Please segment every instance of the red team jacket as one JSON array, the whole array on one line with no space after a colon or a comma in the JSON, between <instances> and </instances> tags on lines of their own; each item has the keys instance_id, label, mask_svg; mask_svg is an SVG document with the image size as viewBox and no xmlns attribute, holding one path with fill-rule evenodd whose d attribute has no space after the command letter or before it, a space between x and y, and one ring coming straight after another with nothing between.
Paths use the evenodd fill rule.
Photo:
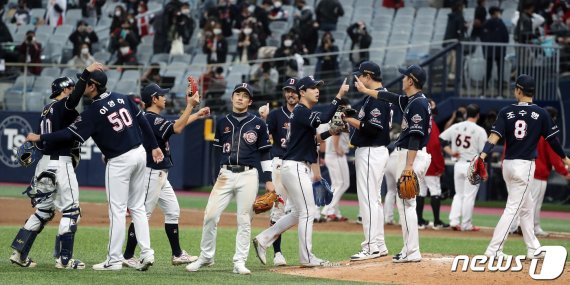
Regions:
<instances>
[{"instance_id":1,"label":"red team jacket","mask_svg":"<svg viewBox=\"0 0 570 285\"><path fill-rule=\"evenodd\" d=\"M429 167L426 173L426 176L441 176L445 169L445 163L439 139L440 132L435 121L432 116L432 127L429 141L426 148L428 153L431 155L431 162Z\"/></svg>"},{"instance_id":2,"label":"red team jacket","mask_svg":"<svg viewBox=\"0 0 570 285\"><path fill-rule=\"evenodd\" d=\"M569 173L560 157L553 151L551 147L542 136L538 142L537 151L537 157L535 161L536 168L535 169L534 178L540 180L547 181L553 167L559 174L564 176Z\"/></svg>"}]
</instances>

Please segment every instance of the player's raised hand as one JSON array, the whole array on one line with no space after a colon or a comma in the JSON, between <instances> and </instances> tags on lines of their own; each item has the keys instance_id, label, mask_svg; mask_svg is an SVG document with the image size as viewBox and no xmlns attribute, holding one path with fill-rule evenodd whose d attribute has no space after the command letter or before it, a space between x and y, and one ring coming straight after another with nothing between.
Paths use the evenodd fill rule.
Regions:
<instances>
[{"instance_id":1,"label":"player's raised hand","mask_svg":"<svg viewBox=\"0 0 570 285\"><path fill-rule=\"evenodd\" d=\"M159 163L163 161L164 157L164 156L160 148L156 147L158 148L153 149L152 152L153 161L156 163Z\"/></svg>"},{"instance_id":2,"label":"player's raised hand","mask_svg":"<svg viewBox=\"0 0 570 285\"><path fill-rule=\"evenodd\" d=\"M40 135L33 133L29 133L26 138L26 141L35 142L41 141L40 140Z\"/></svg>"},{"instance_id":3,"label":"player's raised hand","mask_svg":"<svg viewBox=\"0 0 570 285\"><path fill-rule=\"evenodd\" d=\"M267 103L267 104L260 107L259 107L258 111L260 115L260 117L264 120L266 120L269 112L269 103Z\"/></svg>"},{"instance_id":4,"label":"player's raised hand","mask_svg":"<svg viewBox=\"0 0 570 285\"><path fill-rule=\"evenodd\" d=\"M208 107L204 107L200 109L196 114L197 114L199 119L202 119L206 117L210 116L210 108Z\"/></svg>"},{"instance_id":5,"label":"player's raised hand","mask_svg":"<svg viewBox=\"0 0 570 285\"><path fill-rule=\"evenodd\" d=\"M104 70L104 66L103 64L98 62L95 62L93 63L87 67L86 68L87 71L92 72L96 71L97 70L102 71Z\"/></svg>"},{"instance_id":6,"label":"player's raised hand","mask_svg":"<svg viewBox=\"0 0 570 285\"><path fill-rule=\"evenodd\" d=\"M189 106L193 108L199 105L201 97L198 91L197 91L191 96L187 96L187 106Z\"/></svg>"},{"instance_id":7,"label":"player's raised hand","mask_svg":"<svg viewBox=\"0 0 570 285\"><path fill-rule=\"evenodd\" d=\"M354 75L355 81L355 86L359 92L364 93L369 89L359 80L358 76Z\"/></svg>"},{"instance_id":8,"label":"player's raised hand","mask_svg":"<svg viewBox=\"0 0 570 285\"><path fill-rule=\"evenodd\" d=\"M347 78L345 78L340 88L338 93L338 97L342 98L344 96L348 93L349 89L349 86L347 82Z\"/></svg>"},{"instance_id":9,"label":"player's raised hand","mask_svg":"<svg viewBox=\"0 0 570 285\"><path fill-rule=\"evenodd\" d=\"M563 159L563 160L565 164L569 167L570 167L570 158L566 157Z\"/></svg>"}]
</instances>

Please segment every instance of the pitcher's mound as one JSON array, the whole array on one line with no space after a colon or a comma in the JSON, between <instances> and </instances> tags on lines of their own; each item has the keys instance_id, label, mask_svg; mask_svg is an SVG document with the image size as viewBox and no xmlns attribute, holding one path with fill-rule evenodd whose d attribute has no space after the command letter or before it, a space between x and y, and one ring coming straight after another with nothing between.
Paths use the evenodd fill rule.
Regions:
<instances>
[{"instance_id":1,"label":"pitcher's mound","mask_svg":"<svg viewBox=\"0 0 570 285\"><path fill-rule=\"evenodd\" d=\"M523 271L515 272L489 272L486 268L486 272L474 272L469 269L465 272L451 272L451 268L454 257L435 254L423 254L423 260L417 263L394 264L390 256L367 261L351 262L340 262L332 267L311 268L285 267L272 269L276 272L292 275L340 280L368 282L390 284L425 284L430 285L439 284L460 285L505 284L514 284L518 285L536 281L531 278L529 274L530 262L523 262ZM566 263L565 269L560 277L555 280L548 280L548 284L570 284L570 275L568 263ZM462 261L458 267L462 266Z\"/></svg>"}]
</instances>

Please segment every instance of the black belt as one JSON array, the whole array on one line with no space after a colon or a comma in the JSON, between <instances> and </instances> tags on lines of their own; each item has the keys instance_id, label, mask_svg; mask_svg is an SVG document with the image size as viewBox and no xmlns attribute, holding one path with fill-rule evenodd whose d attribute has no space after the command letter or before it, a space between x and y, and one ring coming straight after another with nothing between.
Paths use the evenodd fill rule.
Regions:
<instances>
[{"instance_id":1,"label":"black belt","mask_svg":"<svg viewBox=\"0 0 570 285\"><path fill-rule=\"evenodd\" d=\"M71 157L69 156L65 156L61 155L61 156L59 155L53 154L51 155L50 156L50 160L59 160L60 157Z\"/></svg>"},{"instance_id":2,"label":"black belt","mask_svg":"<svg viewBox=\"0 0 570 285\"><path fill-rule=\"evenodd\" d=\"M236 165L222 165L222 168L224 168L234 173L239 173L253 169L254 168L250 166Z\"/></svg>"}]
</instances>

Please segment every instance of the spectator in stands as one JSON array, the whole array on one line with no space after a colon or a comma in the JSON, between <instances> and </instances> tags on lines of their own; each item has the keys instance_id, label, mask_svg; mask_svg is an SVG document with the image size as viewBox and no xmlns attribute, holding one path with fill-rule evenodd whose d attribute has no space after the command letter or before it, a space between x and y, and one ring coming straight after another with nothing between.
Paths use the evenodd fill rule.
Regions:
<instances>
[{"instance_id":1,"label":"spectator in stands","mask_svg":"<svg viewBox=\"0 0 570 285\"><path fill-rule=\"evenodd\" d=\"M340 75L338 58L338 54L327 55L319 56L318 59L315 70L315 77L316 79L325 81L326 85L322 89L324 94L331 96L334 91L332 89L336 88L335 81L339 79ZM317 54L326 53L339 53L339 48L334 43L334 38L330 32L325 32L321 40L321 44L317 50Z\"/></svg>"},{"instance_id":2,"label":"spectator in stands","mask_svg":"<svg viewBox=\"0 0 570 285\"><path fill-rule=\"evenodd\" d=\"M257 57L257 51L261 46L257 37L257 35L252 33L253 32L252 25L249 23L244 25L238 37L237 57L237 61L242 62L247 62L251 60L255 60Z\"/></svg>"},{"instance_id":3,"label":"spectator in stands","mask_svg":"<svg viewBox=\"0 0 570 285\"><path fill-rule=\"evenodd\" d=\"M464 4L463 0L456 0L452 8L452 13L448 13L448 18L444 40L451 40L453 39L461 41L465 40L467 28L468 26L463 14ZM452 50L449 54L448 58L449 72L448 76L449 80L455 80L456 56L456 51Z\"/></svg>"},{"instance_id":4,"label":"spectator in stands","mask_svg":"<svg viewBox=\"0 0 570 285\"><path fill-rule=\"evenodd\" d=\"M148 35L152 35L153 33L151 24L151 15L147 14L145 14L148 10L148 8L145 2L141 1L137 9L138 15L136 19L136 21L138 29L138 33L140 37L141 38Z\"/></svg>"},{"instance_id":5,"label":"spectator in stands","mask_svg":"<svg viewBox=\"0 0 570 285\"><path fill-rule=\"evenodd\" d=\"M139 41L135 34L132 31L130 22L126 19L122 24L120 28L116 29L111 35L109 48L109 52L113 53L117 50L121 43L126 42L129 46L132 51L136 52Z\"/></svg>"},{"instance_id":6,"label":"spectator in stands","mask_svg":"<svg viewBox=\"0 0 570 285\"><path fill-rule=\"evenodd\" d=\"M337 0L321 0L318 4L316 8L316 18L319 25L320 30L325 31L335 31L337 26L338 18L344 16L344 10L341 3Z\"/></svg>"},{"instance_id":7,"label":"spectator in stands","mask_svg":"<svg viewBox=\"0 0 570 285\"><path fill-rule=\"evenodd\" d=\"M222 25L218 22L213 30L213 36L206 37L203 47L203 51L207 56L207 61L209 64L216 63L225 63L228 51L228 45L227 41L222 33Z\"/></svg>"},{"instance_id":8,"label":"spectator in stands","mask_svg":"<svg viewBox=\"0 0 570 285\"><path fill-rule=\"evenodd\" d=\"M285 82L286 78L296 77L298 72L298 64L294 57L295 54L300 53L293 44L295 40L288 34L282 38L282 42L280 47L276 50L274 54L274 58L280 58L274 62L275 67L279 74L279 78L278 82Z\"/></svg>"},{"instance_id":9,"label":"spectator in stands","mask_svg":"<svg viewBox=\"0 0 570 285\"><path fill-rule=\"evenodd\" d=\"M298 36L300 41L304 43L307 49L307 54L313 54L316 50L318 43L318 29L319 25L314 19L313 15L312 8L306 5L306 0L297 0L296 7L299 10L295 13L295 17L293 29Z\"/></svg>"},{"instance_id":10,"label":"spectator in stands","mask_svg":"<svg viewBox=\"0 0 570 285\"><path fill-rule=\"evenodd\" d=\"M120 47L117 55L117 59L114 64L115 65L129 65L127 66L139 65L138 61L135 55L135 53L131 48L128 43L124 41L119 44Z\"/></svg>"},{"instance_id":11,"label":"spectator in stands","mask_svg":"<svg viewBox=\"0 0 570 285\"><path fill-rule=\"evenodd\" d=\"M266 31L262 23L252 16L252 17L247 18L243 24L242 22L242 26L248 24L250 25L253 31L252 32L257 38L261 47L266 46L267 46L267 38L268 38L270 34L266 33Z\"/></svg>"},{"instance_id":12,"label":"spectator in stands","mask_svg":"<svg viewBox=\"0 0 570 285\"><path fill-rule=\"evenodd\" d=\"M227 83L224 77L223 72L224 74L224 68L220 67L213 68L213 66L209 65L205 73L201 75L199 81L199 85L202 86L202 93L205 94L218 93L223 96Z\"/></svg>"},{"instance_id":13,"label":"spectator in stands","mask_svg":"<svg viewBox=\"0 0 570 285\"><path fill-rule=\"evenodd\" d=\"M181 37L184 44L189 44L192 37L195 26L195 23L190 13L191 12L189 3L182 3L179 14L178 12L177 14L175 23L176 27L176 33Z\"/></svg>"},{"instance_id":14,"label":"spectator in stands","mask_svg":"<svg viewBox=\"0 0 570 285\"><path fill-rule=\"evenodd\" d=\"M405 6L404 1L405 0L383 0L382 5L384 6L382 7L398 9L403 7Z\"/></svg>"},{"instance_id":15,"label":"spectator in stands","mask_svg":"<svg viewBox=\"0 0 570 285\"><path fill-rule=\"evenodd\" d=\"M68 61L68 66L76 68L80 70L80 69L90 65L95 62L96 62L95 58L91 55L90 50L89 44L85 43L84 43L80 45L79 46L79 50L77 54L75 54L73 58Z\"/></svg>"},{"instance_id":16,"label":"spectator in stands","mask_svg":"<svg viewBox=\"0 0 570 285\"><path fill-rule=\"evenodd\" d=\"M471 34L471 39L475 40L476 39L481 38L481 34L483 29L483 25L484 25L487 18L487 11L485 5L486 0L477 0L477 7L475 8L473 26Z\"/></svg>"},{"instance_id":17,"label":"spectator in stands","mask_svg":"<svg viewBox=\"0 0 570 285\"><path fill-rule=\"evenodd\" d=\"M160 75L160 64L156 63L151 63L149 70L148 68L140 79L142 85L145 86L151 83L155 83L160 86L162 82L162 79Z\"/></svg>"},{"instance_id":18,"label":"spectator in stands","mask_svg":"<svg viewBox=\"0 0 570 285\"><path fill-rule=\"evenodd\" d=\"M64 21L65 13L67 9L67 0L49 0L47 4L47 7L46 20L49 25L53 27L57 27L63 25Z\"/></svg>"},{"instance_id":19,"label":"spectator in stands","mask_svg":"<svg viewBox=\"0 0 570 285\"><path fill-rule=\"evenodd\" d=\"M9 42L13 42L13 38L5 22L4 21L0 21L0 43ZM0 18L4 18L3 17L5 10L4 11L5 3L1 1L0 2ZM0 49L0 50L4 50L2 49Z\"/></svg>"},{"instance_id":20,"label":"spectator in stands","mask_svg":"<svg viewBox=\"0 0 570 285\"><path fill-rule=\"evenodd\" d=\"M133 93L129 93L128 96L132 101L134 103L142 110L144 110L145 107L144 102L143 103L141 97Z\"/></svg>"},{"instance_id":21,"label":"spectator in stands","mask_svg":"<svg viewBox=\"0 0 570 285\"><path fill-rule=\"evenodd\" d=\"M570 72L570 16L565 21L565 28L560 30L558 33L557 40L558 44L561 46L560 55L560 70L561 74L567 75L568 72Z\"/></svg>"},{"instance_id":22,"label":"spectator in stands","mask_svg":"<svg viewBox=\"0 0 570 285\"><path fill-rule=\"evenodd\" d=\"M263 62L262 64L258 65L256 69L252 72L251 77L251 83L264 95L269 95L275 93L277 89L279 74L275 68L274 68L270 62Z\"/></svg>"},{"instance_id":23,"label":"spectator in stands","mask_svg":"<svg viewBox=\"0 0 570 285\"><path fill-rule=\"evenodd\" d=\"M262 28L262 30L266 36L271 36L271 31L269 27L269 21L270 23L268 10L269 10L272 4L273 3L269 0L264 0L261 6L252 6L254 5L249 6L250 12L252 13L253 17L259 24ZM265 40L265 38L260 37L260 39L263 43Z\"/></svg>"},{"instance_id":24,"label":"spectator in stands","mask_svg":"<svg viewBox=\"0 0 570 285\"><path fill-rule=\"evenodd\" d=\"M485 117L481 125L484 128L488 135L490 135L492 127L493 127L496 121L497 117L497 111L493 109L489 111Z\"/></svg>"},{"instance_id":25,"label":"spectator in stands","mask_svg":"<svg viewBox=\"0 0 570 285\"><path fill-rule=\"evenodd\" d=\"M28 0L27 3L28 8L30 9L39 8L43 8L43 6L42 2L45 2L41 0Z\"/></svg>"},{"instance_id":26,"label":"spectator in stands","mask_svg":"<svg viewBox=\"0 0 570 285\"><path fill-rule=\"evenodd\" d=\"M79 55L80 49L83 44L86 43L88 44L90 54L92 51L91 46L99 41L97 34L94 32L92 27L88 25L88 23L82 20L78 21L76 30L69 36L69 40L73 45L73 55Z\"/></svg>"},{"instance_id":27,"label":"spectator in stands","mask_svg":"<svg viewBox=\"0 0 570 285\"><path fill-rule=\"evenodd\" d=\"M126 21L127 19L127 14L125 8L121 5L117 5L114 10L113 14L111 15L112 19L111 25L110 28L110 33L112 33L121 27L122 23Z\"/></svg>"},{"instance_id":28,"label":"spectator in stands","mask_svg":"<svg viewBox=\"0 0 570 285\"><path fill-rule=\"evenodd\" d=\"M136 14L139 2L146 2L149 0L123 0L122 2L126 5L126 9L127 13L132 14Z\"/></svg>"},{"instance_id":29,"label":"spectator in stands","mask_svg":"<svg viewBox=\"0 0 570 285\"><path fill-rule=\"evenodd\" d=\"M450 126L456 123L462 122L466 120L466 107L463 105L462 105L458 107L456 111L453 112L451 117L450 118L446 123L444 127L444 130L448 129Z\"/></svg>"},{"instance_id":30,"label":"spectator in stands","mask_svg":"<svg viewBox=\"0 0 570 285\"><path fill-rule=\"evenodd\" d=\"M351 50L358 49L367 49L371 46L372 38L368 33L365 23L361 21L353 24L347 28L347 33L352 41ZM369 59L369 51L362 51L358 53L358 57L355 57L353 52L348 56L354 66L355 64Z\"/></svg>"},{"instance_id":31,"label":"spectator in stands","mask_svg":"<svg viewBox=\"0 0 570 285\"><path fill-rule=\"evenodd\" d=\"M224 37L229 37L233 35L232 29L235 17L239 12L238 6L232 4L227 0L219 0L217 6L214 10L209 12L209 15L212 15L217 18L218 22L222 24L221 25L222 33Z\"/></svg>"},{"instance_id":32,"label":"spectator in stands","mask_svg":"<svg viewBox=\"0 0 570 285\"><path fill-rule=\"evenodd\" d=\"M29 10L27 6L27 1L25 0L19 0L18 2L18 6L12 18L11 23L14 23L19 26L20 25L25 25L30 24L30 15Z\"/></svg>"},{"instance_id":33,"label":"spectator in stands","mask_svg":"<svg viewBox=\"0 0 570 285\"><path fill-rule=\"evenodd\" d=\"M106 0L79 0L79 5L82 11L82 15L84 18L88 18L90 16L90 12L91 10L95 10L96 16L98 21L100 19L102 12L102 6L105 4Z\"/></svg>"},{"instance_id":34,"label":"spectator in stands","mask_svg":"<svg viewBox=\"0 0 570 285\"><path fill-rule=\"evenodd\" d=\"M42 64L41 57L42 45L38 42L36 40L34 31L30 30L30 31L26 32L26 37L23 43L18 47L19 53L19 61L23 63ZM41 74L42 67L38 66L32 66L28 67L28 71L36 76Z\"/></svg>"},{"instance_id":35,"label":"spectator in stands","mask_svg":"<svg viewBox=\"0 0 570 285\"><path fill-rule=\"evenodd\" d=\"M514 39L516 42L526 44L532 44L534 40L538 40L540 37L540 33L537 27L544 23L544 18L542 17L538 18L539 15L534 13L535 5L534 1L527 1L522 4L522 9L518 16L516 23L515 29L513 33Z\"/></svg>"},{"instance_id":36,"label":"spectator in stands","mask_svg":"<svg viewBox=\"0 0 570 285\"><path fill-rule=\"evenodd\" d=\"M286 11L282 9L282 1L280 0L274 0L272 4L272 6L268 16L271 21L287 21L288 17L288 15Z\"/></svg>"},{"instance_id":37,"label":"spectator in stands","mask_svg":"<svg viewBox=\"0 0 570 285\"><path fill-rule=\"evenodd\" d=\"M509 43L509 36L507 28L501 17L502 11L499 7L494 6L489 9L489 11L491 18L486 21L483 27L481 35L481 41L489 43ZM495 62L497 66L497 78L501 78L505 71L503 69L504 58L506 54L506 47L497 47L485 46L483 51L486 58L486 87L489 88L489 82L492 76L492 72L493 62ZM506 72L510 72L510 70Z\"/></svg>"}]
</instances>

